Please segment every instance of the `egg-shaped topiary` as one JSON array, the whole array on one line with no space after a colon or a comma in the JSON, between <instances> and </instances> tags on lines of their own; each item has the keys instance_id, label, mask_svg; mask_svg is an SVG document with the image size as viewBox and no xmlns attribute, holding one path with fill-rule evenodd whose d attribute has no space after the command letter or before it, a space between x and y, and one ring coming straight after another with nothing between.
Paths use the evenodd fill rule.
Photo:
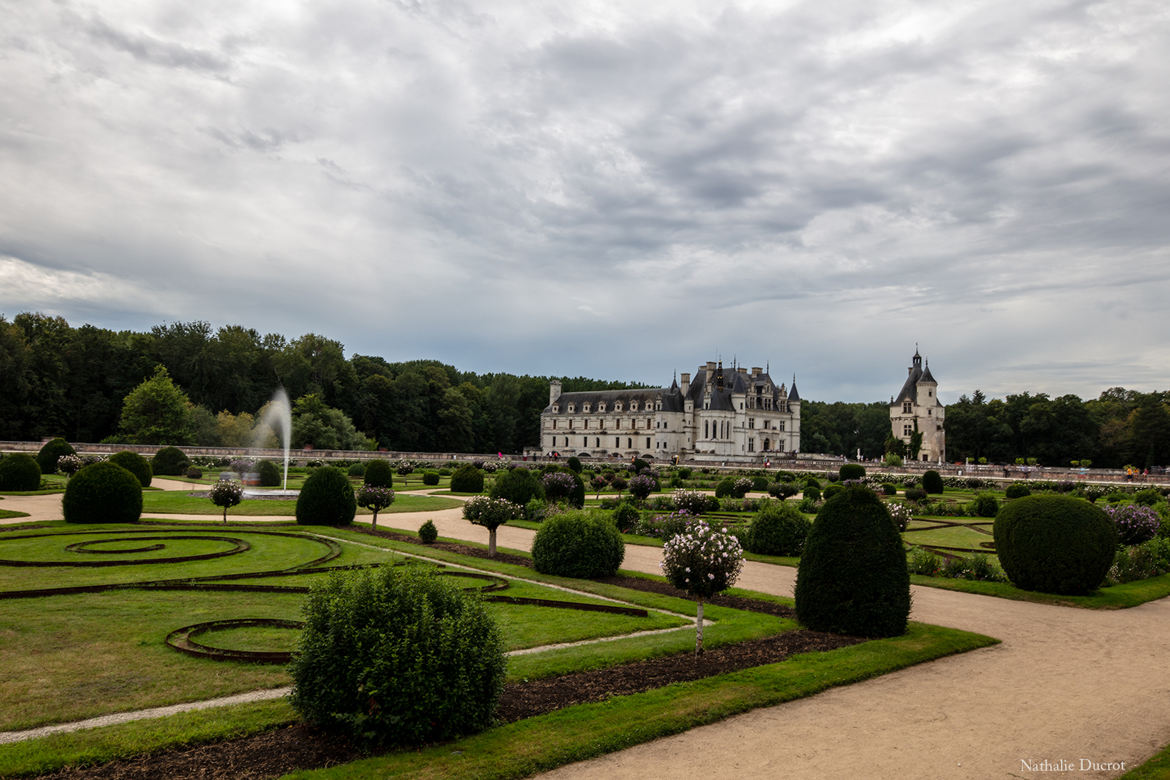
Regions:
<instances>
[{"instance_id":1,"label":"egg-shaped topiary","mask_svg":"<svg viewBox=\"0 0 1170 780\"><path fill-rule=\"evenodd\" d=\"M158 450L151 459L150 464L153 474L161 476L177 476L184 475L191 464L189 459L181 449L173 446L167 446Z\"/></svg>"},{"instance_id":2,"label":"egg-shaped topiary","mask_svg":"<svg viewBox=\"0 0 1170 780\"><path fill-rule=\"evenodd\" d=\"M944 491L944 483L941 474L935 470L928 470L923 473L922 480L922 487L925 492L929 494L942 494Z\"/></svg>"},{"instance_id":3,"label":"egg-shaped topiary","mask_svg":"<svg viewBox=\"0 0 1170 780\"><path fill-rule=\"evenodd\" d=\"M260 487L277 487L282 485L283 478L281 469L273 461L264 459L258 462L256 468Z\"/></svg>"},{"instance_id":4,"label":"egg-shaped topiary","mask_svg":"<svg viewBox=\"0 0 1170 780\"><path fill-rule=\"evenodd\" d=\"M75 455L77 451L64 439L59 437L50 440L43 445L36 456L36 460L42 474L56 474L59 457L66 455Z\"/></svg>"},{"instance_id":5,"label":"egg-shaped topiary","mask_svg":"<svg viewBox=\"0 0 1170 780\"><path fill-rule=\"evenodd\" d=\"M363 484L375 487L384 487L389 488L393 487L393 481L394 471L389 461L382 458L378 458L372 460L367 463L363 474Z\"/></svg>"},{"instance_id":6,"label":"egg-shaped topiary","mask_svg":"<svg viewBox=\"0 0 1170 780\"><path fill-rule=\"evenodd\" d=\"M66 522L82 524L101 523L137 523L142 511L142 487L137 477L127 469L111 461L105 461L92 464L83 468L69 480L62 501L63 516Z\"/></svg>"},{"instance_id":7,"label":"egg-shaped topiary","mask_svg":"<svg viewBox=\"0 0 1170 780\"><path fill-rule=\"evenodd\" d=\"M615 524L610 518L594 512L577 510L556 515L544 521L534 539L531 549L534 567L540 572L560 576L582 578L610 577L616 573L624 557L624 544Z\"/></svg>"},{"instance_id":8,"label":"egg-shaped topiary","mask_svg":"<svg viewBox=\"0 0 1170 780\"><path fill-rule=\"evenodd\" d=\"M1118 540L1117 531L1104 510L1082 499L1061 495L1045 494L1018 498L1005 503L996 517L993 529L997 555L1004 571L1013 584L1022 589L1059 594L1083 594L1091 592L1101 584L1113 562Z\"/></svg>"},{"instance_id":9,"label":"egg-shaped topiary","mask_svg":"<svg viewBox=\"0 0 1170 780\"><path fill-rule=\"evenodd\" d=\"M142 488L149 487L151 483L153 473L149 461L137 453L130 451L121 451L111 456L108 460L130 471L138 480Z\"/></svg>"},{"instance_id":10,"label":"egg-shaped topiary","mask_svg":"<svg viewBox=\"0 0 1170 780\"><path fill-rule=\"evenodd\" d=\"M795 606L798 619L808 628L851 635L871 637L897 636L905 632L910 608L909 574L902 541L884 505L874 492L863 485L844 486L825 502L812 525L798 569L795 591Z\"/></svg>"},{"instance_id":11,"label":"egg-shaped topiary","mask_svg":"<svg viewBox=\"0 0 1170 780\"><path fill-rule=\"evenodd\" d=\"M468 462L459 466L451 475L450 490L456 493L482 493L484 486L484 476L482 471Z\"/></svg>"},{"instance_id":12,"label":"egg-shaped topiary","mask_svg":"<svg viewBox=\"0 0 1170 780\"><path fill-rule=\"evenodd\" d=\"M854 463L845 463L840 466L838 473L840 480L862 480L866 475L866 469L863 465Z\"/></svg>"},{"instance_id":13,"label":"egg-shaped topiary","mask_svg":"<svg viewBox=\"0 0 1170 780\"><path fill-rule=\"evenodd\" d=\"M336 467L323 466L314 470L306 480L299 493L295 509L296 523L304 525L325 525L338 527L352 524L356 512L357 504L354 491L345 472Z\"/></svg>"},{"instance_id":14,"label":"egg-shaped topiary","mask_svg":"<svg viewBox=\"0 0 1170 780\"><path fill-rule=\"evenodd\" d=\"M35 458L25 453L15 453L0 458L0 491L36 491L40 486L42 472Z\"/></svg>"}]
</instances>

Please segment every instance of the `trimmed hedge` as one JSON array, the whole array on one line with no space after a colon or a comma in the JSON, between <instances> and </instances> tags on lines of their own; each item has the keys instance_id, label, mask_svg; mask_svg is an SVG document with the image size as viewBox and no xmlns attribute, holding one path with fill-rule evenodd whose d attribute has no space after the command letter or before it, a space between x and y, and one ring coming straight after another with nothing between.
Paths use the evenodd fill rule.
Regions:
<instances>
[{"instance_id":1,"label":"trimmed hedge","mask_svg":"<svg viewBox=\"0 0 1170 780\"><path fill-rule=\"evenodd\" d=\"M616 573L624 557L624 543L614 523L608 518L594 512L571 511L548 518L536 533L531 550L534 566L540 573L577 578L595 578L611 576Z\"/></svg>"},{"instance_id":2,"label":"trimmed hedge","mask_svg":"<svg viewBox=\"0 0 1170 780\"><path fill-rule=\"evenodd\" d=\"M282 468L270 460L260 460L256 467L260 486L269 487L277 487L281 485L283 481Z\"/></svg>"},{"instance_id":3,"label":"trimmed hedge","mask_svg":"<svg viewBox=\"0 0 1170 780\"><path fill-rule=\"evenodd\" d=\"M544 490L539 477L535 473L524 467L517 467L508 470L496 477L492 486L490 494L491 498L501 498L523 507L533 498L544 499Z\"/></svg>"},{"instance_id":4,"label":"trimmed hedge","mask_svg":"<svg viewBox=\"0 0 1170 780\"><path fill-rule=\"evenodd\" d=\"M297 523L307 525L326 525L338 527L352 524L356 511L356 500L354 491L346 475L341 469L331 466L323 466L314 470L305 481L297 500L295 512Z\"/></svg>"},{"instance_id":5,"label":"trimmed hedge","mask_svg":"<svg viewBox=\"0 0 1170 780\"><path fill-rule=\"evenodd\" d=\"M745 539L745 548L752 553L781 556L799 556L803 550L811 527L811 521L794 506L784 502L768 502L760 510L750 524Z\"/></svg>"},{"instance_id":6,"label":"trimmed hedge","mask_svg":"<svg viewBox=\"0 0 1170 780\"><path fill-rule=\"evenodd\" d=\"M42 472L36 460L33 456L23 453L15 453L0 458L0 491L36 491L40 486Z\"/></svg>"},{"instance_id":7,"label":"trimmed hedge","mask_svg":"<svg viewBox=\"0 0 1170 780\"><path fill-rule=\"evenodd\" d=\"M369 461L366 465L363 476L363 483L367 485L378 487L393 487L393 483L394 471L389 461L385 459L379 458Z\"/></svg>"},{"instance_id":8,"label":"trimmed hedge","mask_svg":"<svg viewBox=\"0 0 1170 780\"><path fill-rule=\"evenodd\" d=\"M65 439L59 437L50 440L43 445L37 454L35 459L40 469L40 474L52 474L57 472L58 459L65 455L73 455L77 454L75 450Z\"/></svg>"},{"instance_id":9,"label":"trimmed hedge","mask_svg":"<svg viewBox=\"0 0 1170 780\"><path fill-rule=\"evenodd\" d=\"M866 475L866 471L865 467L859 464L851 463L845 463L840 466L838 474L841 481L850 480L857 480L864 479Z\"/></svg>"},{"instance_id":10,"label":"trimmed hedge","mask_svg":"<svg viewBox=\"0 0 1170 780\"><path fill-rule=\"evenodd\" d=\"M451 476L450 488L452 492L461 493L471 493L475 494L482 493L484 486L484 476L482 471L471 464L462 464L455 470Z\"/></svg>"},{"instance_id":11,"label":"trimmed hedge","mask_svg":"<svg viewBox=\"0 0 1170 780\"><path fill-rule=\"evenodd\" d=\"M149 461L137 453L130 451L121 451L111 456L108 461L123 467L135 476L143 488L150 486L153 474Z\"/></svg>"},{"instance_id":12,"label":"trimmed hedge","mask_svg":"<svg viewBox=\"0 0 1170 780\"><path fill-rule=\"evenodd\" d=\"M826 501L813 523L798 569L795 591L795 605L798 620L810 629L868 637L896 636L905 633L910 607L909 575L902 540L884 505L874 492L864 486L846 486Z\"/></svg>"},{"instance_id":13,"label":"trimmed hedge","mask_svg":"<svg viewBox=\"0 0 1170 780\"><path fill-rule=\"evenodd\" d=\"M922 487L925 492L929 494L942 494L944 491L944 483L942 477L938 471L934 470L928 470L923 473L922 480Z\"/></svg>"},{"instance_id":14,"label":"trimmed hedge","mask_svg":"<svg viewBox=\"0 0 1170 780\"><path fill-rule=\"evenodd\" d=\"M312 589L305 606L305 627L291 666L293 707L307 720L329 731L344 733L366 747L413 746L442 741L489 727L504 683L505 661L502 637L482 601L443 581L429 568L409 564L350 576L337 575Z\"/></svg>"},{"instance_id":15,"label":"trimmed hedge","mask_svg":"<svg viewBox=\"0 0 1170 780\"><path fill-rule=\"evenodd\" d=\"M1086 594L1100 586L1113 562L1118 540L1117 531L1104 510L1084 500L1067 496L1046 494L1018 498L1004 504L996 517L994 528L996 551L1005 574L1020 589L1059 594Z\"/></svg>"},{"instance_id":16,"label":"trimmed hedge","mask_svg":"<svg viewBox=\"0 0 1170 780\"><path fill-rule=\"evenodd\" d=\"M425 486L437 486L441 480L438 471L428 470L423 472L422 473L422 481Z\"/></svg>"},{"instance_id":17,"label":"trimmed hedge","mask_svg":"<svg viewBox=\"0 0 1170 780\"><path fill-rule=\"evenodd\" d=\"M1008 499L1016 499L1026 497L1031 495L1031 489L1026 485L1019 482L1014 482L1005 488L1005 497Z\"/></svg>"},{"instance_id":18,"label":"trimmed hedge","mask_svg":"<svg viewBox=\"0 0 1170 780\"><path fill-rule=\"evenodd\" d=\"M167 446L158 450L150 460L150 464L153 474L161 476L183 476L191 464L189 459L181 449L173 446Z\"/></svg>"},{"instance_id":19,"label":"trimmed hedge","mask_svg":"<svg viewBox=\"0 0 1170 780\"><path fill-rule=\"evenodd\" d=\"M81 469L68 481L62 502L64 519L68 523L86 524L103 523L134 523L140 519L142 508L142 487L138 478L127 469L111 461L105 461L92 464Z\"/></svg>"}]
</instances>

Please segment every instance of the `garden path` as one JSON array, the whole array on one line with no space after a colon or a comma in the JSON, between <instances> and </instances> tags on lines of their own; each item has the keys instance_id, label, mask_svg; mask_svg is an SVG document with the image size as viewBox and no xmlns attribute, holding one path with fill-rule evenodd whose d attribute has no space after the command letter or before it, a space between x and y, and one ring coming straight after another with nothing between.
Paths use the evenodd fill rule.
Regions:
<instances>
[{"instance_id":1,"label":"garden path","mask_svg":"<svg viewBox=\"0 0 1170 780\"><path fill-rule=\"evenodd\" d=\"M1076 777L1113 777L1143 761L1170 741L1170 667L1170 598L1127 610L1101 611L1039 605L914 586L912 619L984 633L1002 640L1002 644L918 666L786 704L758 710L545 774L555 780L586 778L737 778L777 775L800 778L852 777L941 778L1041 777L1053 772ZM383 515L383 525L413 531L432 518L442 536L486 543L487 531L464 521L458 508L438 512ZM792 596L795 569L748 561L738 586L784 596ZM28 512L33 516L8 522L60 519L60 496L6 497L0 507ZM658 573L659 548L628 545L623 568ZM534 532L505 525L498 530L499 547L529 550ZM186 489L186 483L159 480L161 488Z\"/></svg>"}]
</instances>

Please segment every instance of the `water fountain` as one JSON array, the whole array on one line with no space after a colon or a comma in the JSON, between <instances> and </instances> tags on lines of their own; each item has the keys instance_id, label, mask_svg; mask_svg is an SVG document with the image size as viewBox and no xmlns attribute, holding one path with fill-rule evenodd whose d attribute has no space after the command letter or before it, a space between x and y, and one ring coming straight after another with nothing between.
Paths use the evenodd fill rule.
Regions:
<instances>
[{"instance_id":1,"label":"water fountain","mask_svg":"<svg viewBox=\"0 0 1170 780\"><path fill-rule=\"evenodd\" d=\"M262 447L266 445L269 431L276 436L283 448L283 464L282 493L287 493L287 481L291 434L291 408L287 393L283 388L278 388L269 403L265 405L260 418L256 426L253 442L253 447Z\"/></svg>"}]
</instances>

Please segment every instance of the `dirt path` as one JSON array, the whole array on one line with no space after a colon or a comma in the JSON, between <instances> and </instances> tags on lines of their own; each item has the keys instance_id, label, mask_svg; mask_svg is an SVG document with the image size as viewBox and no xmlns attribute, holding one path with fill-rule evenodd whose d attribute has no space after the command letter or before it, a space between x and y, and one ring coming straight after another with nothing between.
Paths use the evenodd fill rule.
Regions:
<instances>
[{"instance_id":1,"label":"dirt path","mask_svg":"<svg viewBox=\"0 0 1170 780\"><path fill-rule=\"evenodd\" d=\"M919 666L787 704L760 710L548 773L548 778L745 778L766 776L879 778L1114 777L1140 763L1170 741L1170 598L1128 610L1098 611L1037 605L915 586L912 619L970 630L1003 639L1000 645ZM431 518L442 536L487 543L487 531L464 521L458 508L436 512L382 515L379 524L412 531ZM791 597L796 570L748 561L739 586ZM60 496L8 497L1 505L35 515L15 522L51 518L53 500L60 519ZM630 545L622 568L658 573L659 549ZM499 546L529 550L534 532L505 526L498 531Z\"/></svg>"}]
</instances>

